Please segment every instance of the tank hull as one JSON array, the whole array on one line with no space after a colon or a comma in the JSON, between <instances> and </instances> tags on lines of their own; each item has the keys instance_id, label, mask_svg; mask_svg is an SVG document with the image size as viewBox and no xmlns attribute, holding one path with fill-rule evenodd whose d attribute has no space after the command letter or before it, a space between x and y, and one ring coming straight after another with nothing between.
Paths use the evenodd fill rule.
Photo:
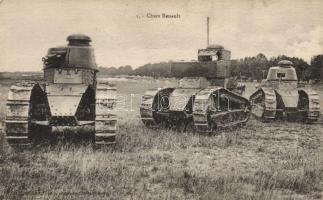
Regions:
<instances>
[{"instance_id":1,"label":"tank hull","mask_svg":"<svg viewBox=\"0 0 323 200\"><path fill-rule=\"evenodd\" d=\"M220 87L212 86L208 86L205 88L166 88L158 90L150 90L143 96L142 103L140 108L141 118L144 124L148 127L160 128L161 127L175 127L185 131L193 129L193 131L210 133L216 131L217 128L237 125L246 123L249 119L250 107L248 100L235 93Z\"/></svg>"},{"instance_id":2,"label":"tank hull","mask_svg":"<svg viewBox=\"0 0 323 200\"><path fill-rule=\"evenodd\" d=\"M294 121L301 121L305 123L310 123L318 120L320 116L320 110L319 97L318 93L311 89L305 88L298 88L294 90L285 90L262 87L250 96L250 100L252 107L252 111L253 115L259 119L266 121L271 120L280 119L284 119Z\"/></svg>"},{"instance_id":3,"label":"tank hull","mask_svg":"<svg viewBox=\"0 0 323 200\"><path fill-rule=\"evenodd\" d=\"M278 63L279 66L270 67L268 72L267 79L263 80L257 91L250 96L250 100L252 107L252 113L258 118L265 121L281 118L289 120L296 120L310 123L318 120L320 115L320 99L318 93L310 88L298 85L298 80L295 68L293 67L293 63L287 60L283 60Z\"/></svg>"},{"instance_id":4,"label":"tank hull","mask_svg":"<svg viewBox=\"0 0 323 200\"><path fill-rule=\"evenodd\" d=\"M92 140L98 144L107 144L115 142L117 120L115 112L116 100L116 88L103 84L96 87L90 85L46 84L31 83L17 86L12 86L9 92L7 103L7 108L5 126L6 138L10 144L29 145L39 140L48 139L52 140L59 135L82 135Z\"/></svg>"}]
</instances>

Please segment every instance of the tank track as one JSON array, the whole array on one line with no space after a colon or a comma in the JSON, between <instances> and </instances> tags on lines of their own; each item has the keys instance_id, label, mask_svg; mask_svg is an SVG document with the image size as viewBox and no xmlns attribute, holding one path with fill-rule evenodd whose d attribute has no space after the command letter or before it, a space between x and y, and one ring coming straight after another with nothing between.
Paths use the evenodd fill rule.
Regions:
<instances>
[{"instance_id":1,"label":"tank track","mask_svg":"<svg viewBox=\"0 0 323 200\"><path fill-rule=\"evenodd\" d=\"M305 112L304 119L303 119L305 123L311 123L319 120L320 116L320 99L319 94L315 91L311 89L304 89L306 88L298 90L301 92L304 92L307 96L308 106L306 106ZM300 100L301 102L301 99Z\"/></svg>"},{"instance_id":2,"label":"tank track","mask_svg":"<svg viewBox=\"0 0 323 200\"><path fill-rule=\"evenodd\" d=\"M117 122L116 109L117 98L116 93L117 91L115 87L112 87L106 84L99 84L97 85L96 94L96 106L95 129L95 144L100 145L110 144L115 143Z\"/></svg>"},{"instance_id":3,"label":"tank track","mask_svg":"<svg viewBox=\"0 0 323 200\"><path fill-rule=\"evenodd\" d=\"M154 102L154 98L157 96L158 92L157 88L156 90L148 90L143 97L140 108L141 119L145 126L153 128L156 127L158 127L158 124L154 117L154 110L153 106Z\"/></svg>"},{"instance_id":4,"label":"tank track","mask_svg":"<svg viewBox=\"0 0 323 200\"><path fill-rule=\"evenodd\" d=\"M251 108L251 113L258 119L264 120L265 121L272 120L276 118L277 104L275 91L270 89L266 89L260 88L262 89L258 89L255 93L250 96Z\"/></svg>"},{"instance_id":5,"label":"tank track","mask_svg":"<svg viewBox=\"0 0 323 200\"><path fill-rule=\"evenodd\" d=\"M195 99L193 109L193 122L195 131L205 133L209 133L214 132L218 128L224 128L233 126L238 125L244 125L248 121L250 113L250 106L248 100L236 94L225 89L218 87L220 88L207 88L199 92L195 95ZM230 102L235 102L239 104L240 108L233 109L220 107L220 105L213 105L212 98L210 98L216 94L221 95L226 95L227 100Z\"/></svg>"},{"instance_id":6,"label":"tank track","mask_svg":"<svg viewBox=\"0 0 323 200\"><path fill-rule=\"evenodd\" d=\"M6 139L9 144L14 146L16 145L23 146L27 146L31 145L31 140L28 135L29 131L29 112L31 92L34 84L32 83L26 83L19 85L15 85L10 88L8 97L6 105L6 114L5 125Z\"/></svg>"}]
</instances>

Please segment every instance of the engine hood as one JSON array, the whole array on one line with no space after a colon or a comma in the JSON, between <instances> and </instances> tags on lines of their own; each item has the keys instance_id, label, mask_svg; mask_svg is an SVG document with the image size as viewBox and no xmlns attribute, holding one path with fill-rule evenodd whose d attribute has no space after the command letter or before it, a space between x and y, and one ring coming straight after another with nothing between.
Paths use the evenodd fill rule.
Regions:
<instances>
[{"instance_id":1,"label":"engine hood","mask_svg":"<svg viewBox=\"0 0 323 200\"><path fill-rule=\"evenodd\" d=\"M198 89L194 88L195 89L189 88L177 88L170 94L169 99L169 110L174 111L183 111L185 108L191 97L201 90L202 89Z\"/></svg>"}]
</instances>

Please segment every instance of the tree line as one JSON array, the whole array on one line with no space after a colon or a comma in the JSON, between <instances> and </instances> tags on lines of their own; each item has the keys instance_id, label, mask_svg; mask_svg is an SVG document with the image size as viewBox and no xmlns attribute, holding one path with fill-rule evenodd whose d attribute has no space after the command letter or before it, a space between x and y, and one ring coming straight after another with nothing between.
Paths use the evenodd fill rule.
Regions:
<instances>
[{"instance_id":1,"label":"tree line","mask_svg":"<svg viewBox=\"0 0 323 200\"><path fill-rule=\"evenodd\" d=\"M267 58L264 54L260 53L258 55L250 57L246 57L241 59L236 59L232 60L231 65L231 76L237 76L241 78L253 80L259 80L263 79L266 75L270 66L277 66L279 61L284 60L289 60L293 63L297 73L298 78L305 81L312 80L323 80L323 55L313 56L309 64L300 58L294 57L290 57L285 55L281 55L276 57ZM204 69L198 66L189 68L185 71L178 74L171 73L171 66L172 60L167 62L151 63L140 66L138 68L134 69L129 65L117 67L99 67L100 73L102 75L137 75L141 76L164 77L173 77L188 76L192 74L196 74L200 75Z\"/></svg>"}]
</instances>

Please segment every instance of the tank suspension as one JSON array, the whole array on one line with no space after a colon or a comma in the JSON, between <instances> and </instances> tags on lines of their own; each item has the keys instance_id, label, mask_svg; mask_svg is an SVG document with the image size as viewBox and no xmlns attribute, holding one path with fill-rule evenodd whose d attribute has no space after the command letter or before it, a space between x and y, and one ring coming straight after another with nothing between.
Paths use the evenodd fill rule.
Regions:
<instances>
[{"instance_id":1,"label":"tank suspension","mask_svg":"<svg viewBox=\"0 0 323 200\"><path fill-rule=\"evenodd\" d=\"M216 89L205 89L201 91L195 96L195 100L193 110L193 120L194 126L196 131L201 132L209 133L213 132L218 128L222 127L223 128L246 123L249 119L250 107L248 100L233 93L225 89L218 88Z\"/></svg>"}]
</instances>

